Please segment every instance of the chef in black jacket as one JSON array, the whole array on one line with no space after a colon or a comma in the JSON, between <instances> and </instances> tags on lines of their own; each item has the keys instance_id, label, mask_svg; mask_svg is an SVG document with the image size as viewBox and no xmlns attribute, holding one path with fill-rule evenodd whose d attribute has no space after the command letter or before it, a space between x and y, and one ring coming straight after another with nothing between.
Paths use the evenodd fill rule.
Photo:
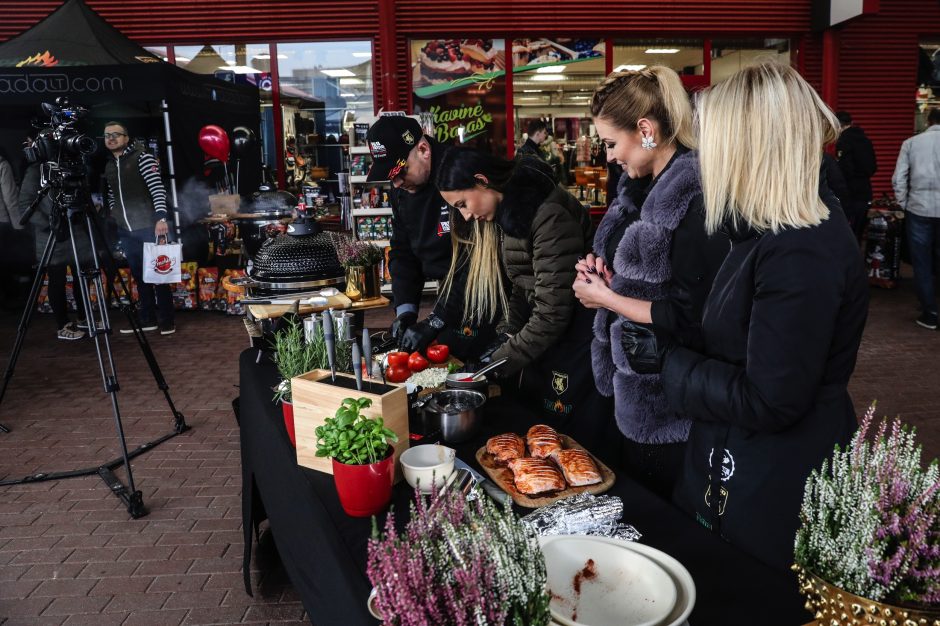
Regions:
<instances>
[{"instance_id":1,"label":"chef in black jacket","mask_svg":"<svg viewBox=\"0 0 940 626\"><path fill-rule=\"evenodd\" d=\"M393 212L389 259L393 298L396 317L391 330L403 349L409 351L422 350L435 339L448 345L456 356L465 359L476 356L478 346L485 346L495 335L491 328L467 324L463 314L462 290L456 288L450 302L438 302L433 312L424 320L418 322L418 311L425 281L444 279L451 264L450 208L432 183L436 168L448 147L425 135L417 121L410 117L386 114L379 117L368 131L367 140L373 161L367 181L389 180L393 187L390 197Z\"/></svg>"}]
</instances>

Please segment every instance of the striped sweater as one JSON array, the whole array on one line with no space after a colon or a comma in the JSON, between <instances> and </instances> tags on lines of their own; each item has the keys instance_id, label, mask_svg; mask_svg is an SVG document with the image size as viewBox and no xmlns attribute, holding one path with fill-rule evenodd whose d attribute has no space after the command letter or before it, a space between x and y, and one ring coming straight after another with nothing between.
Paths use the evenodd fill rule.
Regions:
<instances>
[{"instance_id":1,"label":"striped sweater","mask_svg":"<svg viewBox=\"0 0 940 626\"><path fill-rule=\"evenodd\" d=\"M159 165L153 156L129 145L121 155L108 162L105 171L108 188L107 200L110 211L115 218L120 229L130 231L153 227L156 222L167 217L166 192L161 179Z\"/></svg>"}]
</instances>

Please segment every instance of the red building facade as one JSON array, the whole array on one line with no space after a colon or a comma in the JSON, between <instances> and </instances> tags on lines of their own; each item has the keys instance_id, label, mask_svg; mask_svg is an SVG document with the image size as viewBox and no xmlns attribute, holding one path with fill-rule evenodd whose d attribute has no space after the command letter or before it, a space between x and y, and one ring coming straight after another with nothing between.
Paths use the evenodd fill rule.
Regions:
<instances>
[{"instance_id":1,"label":"red building facade","mask_svg":"<svg viewBox=\"0 0 940 626\"><path fill-rule=\"evenodd\" d=\"M873 11L825 31L812 30L812 0L704 0L604 2L577 0L395 0L264 0L87 0L89 5L119 30L142 45L197 45L205 43L297 42L371 40L374 108L407 109L411 103L411 40L448 37L481 37L510 40L515 37L593 37L611 42L616 39L701 39L707 59L714 39L775 37L791 40L790 60L835 108L848 110L874 141L880 166L875 181L876 193L887 191L900 143L913 133L919 45L925 38L940 39L940 4L932 0L886 0L875 4ZM60 4L57 0L8 0L3 3L4 20L0 23L0 40L7 40L38 22ZM511 72L507 88L507 112L512 105ZM508 134L512 135L512 115L508 115ZM275 115L275 128L280 131L280 120Z\"/></svg>"}]
</instances>

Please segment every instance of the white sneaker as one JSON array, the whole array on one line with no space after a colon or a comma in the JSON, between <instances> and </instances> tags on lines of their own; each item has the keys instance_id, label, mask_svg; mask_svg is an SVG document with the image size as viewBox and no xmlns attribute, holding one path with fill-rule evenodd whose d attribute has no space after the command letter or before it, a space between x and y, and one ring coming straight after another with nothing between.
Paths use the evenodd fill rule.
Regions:
<instances>
[{"instance_id":1,"label":"white sneaker","mask_svg":"<svg viewBox=\"0 0 940 626\"><path fill-rule=\"evenodd\" d=\"M70 341L81 339L86 336L85 332L77 328L73 322L69 322L58 331L57 335L58 339Z\"/></svg>"}]
</instances>

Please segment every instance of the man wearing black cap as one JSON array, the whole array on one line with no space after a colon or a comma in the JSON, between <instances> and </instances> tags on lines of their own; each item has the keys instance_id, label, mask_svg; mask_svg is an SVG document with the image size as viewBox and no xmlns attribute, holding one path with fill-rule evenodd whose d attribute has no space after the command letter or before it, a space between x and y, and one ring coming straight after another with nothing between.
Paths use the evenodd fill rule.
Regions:
<instances>
[{"instance_id":1,"label":"man wearing black cap","mask_svg":"<svg viewBox=\"0 0 940 626\"><path fill-rule=\"evenodd\" d=\"M478 329L463 328L462 290L454 290L459 296L446 303L439 302L432 313L424 320L418 323L418 311L425 280L443 280L451 265L450 209L433 184L436 168L448 147L425 135L417 121L410 117L385 114L368 129L367 140L373 162L367 177L368 181L390 180L394 189L390 195L393 212L389 259L394 308L397 316L391 331L405 351L422 350L436 338L449 345L457 357L472 356L473 347L485 342L489 334Z\"/></svg>"}]
</instances>

